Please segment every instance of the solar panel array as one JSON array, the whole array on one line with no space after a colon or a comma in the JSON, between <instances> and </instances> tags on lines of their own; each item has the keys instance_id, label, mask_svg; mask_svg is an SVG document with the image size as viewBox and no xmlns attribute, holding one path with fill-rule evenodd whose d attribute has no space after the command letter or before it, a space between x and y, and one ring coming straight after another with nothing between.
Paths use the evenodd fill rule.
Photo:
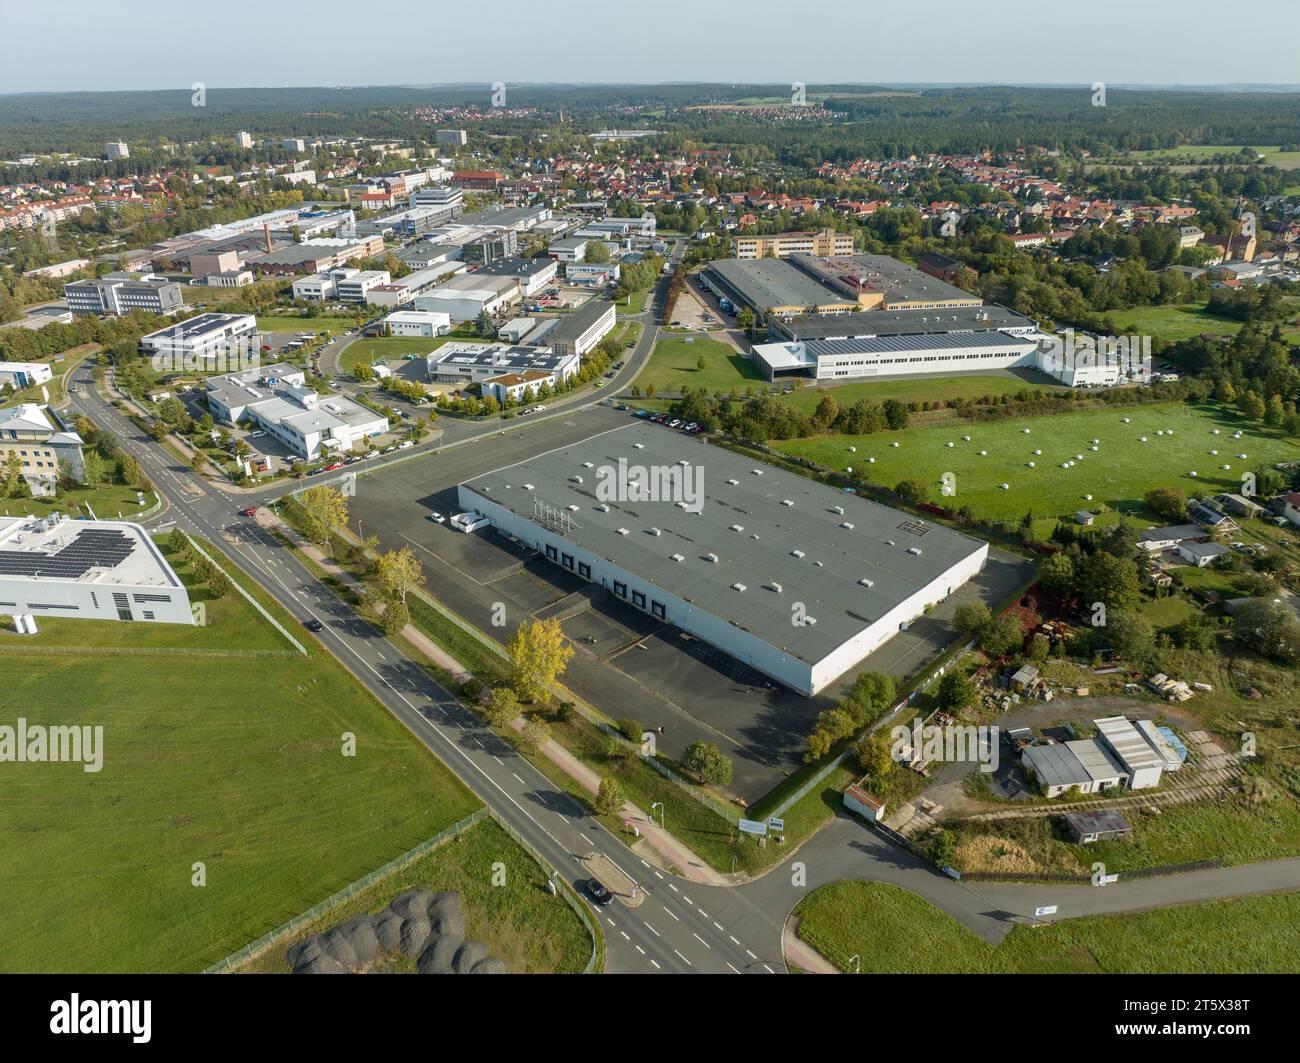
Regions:
<instances>
[{"instance_id":1,"label":"solar panel array","mask_svg":"<svg viewBox=\"0 0 1300 1063\"><path fill-rule=\"evenodd\" d=\"M79 532L71 542L55 552L0 550L0 575L26 576L77 580L93 568L113 569L130 556L134 548L134 539L119 531L104 529L87 529Z\"/></svg>"}]
</instances>

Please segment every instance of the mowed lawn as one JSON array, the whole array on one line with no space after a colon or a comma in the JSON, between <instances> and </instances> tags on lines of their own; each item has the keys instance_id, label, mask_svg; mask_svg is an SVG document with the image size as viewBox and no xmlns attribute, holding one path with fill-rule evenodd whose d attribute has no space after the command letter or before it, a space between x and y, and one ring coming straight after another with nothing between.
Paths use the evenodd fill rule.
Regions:
<instances>
[{"instance_id":1,"label":"mowed lawn","mask_svg":"<svg viewBox=\"0 0 1300 1063\"><path fill-rule=\"evenodd\" d=\"M858 955L862 973L1293 973L1300 968L1300 937L1293 931L1300 914L1300 892L1248 897L1142 912L1068 919L1040 928L1018 926L998 945L993 947L945 913L902 887L877 882L843 881L816 890L797 907L798 935L844 971L855 969L848 959Z\"/></svg>"},{"instance_id":2,"label":"mowed lawn","mask_svg":"<svg viewBox=\"0 0 1300 1063\"><path fill-rule=\"evenodd\" d=\"M258 658L23 651L22 646L155 647L284 651L292 647L234 591L228 599L208 603L209 628L42 620L42 634L17 648L13 632L0 633L0 687L6 691L3 723L102 725L103 770L89 774L76 764L6 764L0 774L0 907L6 914L6 932L0 939L0 969L31 971L195 971L228 954L471 812L479 802L305 631L298 635L311 654ZM302 630L259 592L255 592L289 630ZM344 732L356 735L356 757L341 755ZM206 866L206 885L191 884L196 861Z\"/></svg>"},{"instance_id":3,"label":"mowed lawn","mask_svg":"<svg viewBox=\"0 0 1300 1063\"><path fill-rule=\"evenodd\" d=\"M1203 303L1189 303L1109 311L1106 316L1115 323L1116 328L1125 334L1148 335L1154 339L1175 342L1198 336L1204 333L1217 336L1230 337L1236 334L1241 325L1240 321L1207 312Z\"/></svg>"},{"instance_id":4,"label":"mowed lawn","mask_svg":"<svg viewBox=\"0 0 1300 1063\"><path fill-rule=\"evenodd\" d=\"M670 334L656 343L650 360L636 380L643 393L652 385L658 393L677 394L684 388L729 391L735 387L742 393L746 387L757 386L765 389L769 384L756 366L729 344L697 335ZM705 360L704 369L697 368L701 355Z\"/></svg>"},{"instance_id":5,"label":"mowed lawn","mask_svg":"<svg viewBox=\"0 0 1300 1063\"><path fill-rule=\"evenodd\" d=\"M1014 394L1023 390L1057 392L1065 390L1064 386L1043 382L1029 382L1011 375L960 374L943 378L886 380L814 388L804 387L780 396L780 401L811 415L825 394L831 394L841 410L862 398L878 404L891 399L903 402L948 401Z\"/></svg>"},{"instance_id":6,"label":"mowed lawn","mask_svg":"<svg viewBox=\"0 0 1300 1063\"><path fill-rule=\"evenodd\" d=\"M548 892L546 871L494 821L485 818L393 874L368 887L237 970L241 973L288 973L287 950L295 942L355 916L380 912L400 893L411 888L460 892L466 914L466 938L483 942L514 973L581 973L590 957L592 940L579 917L562 897ZM409 958L394 964L394 970L406 972L415 965ZM504 865L504 881L494 879L495 864Z\"/></svg>"},{"instance_id":7,"label":"mowed lawn","mask_svg":"<svg viewBox=\"0 0 1300 1063\"><path fill-rule=\"evenodd\" d=\"M340 356L340 366L344 372L352 372L359 364L373 364L402 358L408 354L418 355L421 359L448 342L460 342L475 341L476 337L467 337L462 334L436 337L425 337L409 336L360 338L351 343ZM478 342L490 342L485 339Z\"/></svg>"},{"instance_id":8,"label":"mowed lawn","mask_svg":"<svg viewBox=\"0 0 1300 1063\"><path fill-rule=\"evenodd\" d=\"M1152 487L1170 485L1184 491L1239 491L1242 473L1300 458L1300 442L1219 408L1166 404L1150 406L1102 409L985 424L915 428L866 436L822 436L776 443L779 449L841 471L851 467L863 479L891 488L905 479L918 478L930 486L930 498L955 508L968 505L976 514L995 520L1015 520L1031 510L1037 517L1065 515L1103 503L1121 511L1141 510L1143 496ZM955 475L955 495L941 497L941 476L948 471ZM1230 438L1238 428L1244 432L1241 441ZM1092 438L1100 440L1096 453L1090 449ZM1077 462L1073 468L1060 468L1069 459Z\"/></svg>"}]
</instances>

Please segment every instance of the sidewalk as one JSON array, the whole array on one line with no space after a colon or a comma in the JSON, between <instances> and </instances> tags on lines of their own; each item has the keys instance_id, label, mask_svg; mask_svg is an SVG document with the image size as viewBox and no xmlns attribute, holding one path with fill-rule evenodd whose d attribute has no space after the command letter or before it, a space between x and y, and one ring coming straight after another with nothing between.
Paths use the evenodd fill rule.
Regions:
<instances>
[{"instance_id":1,"label":"sidewalk","mask_svg":"<svg viewBox=\"0 0 1300 1063\"><path fill-rule=\"evenodd\" d=\"M321 568L353 590L361 592L365 589L352 575L341 568L322 551L320 547L303 539L298 532L270 510L259 506L255 519L259 526L274 531L283 536ZM400 634L440 668L450 674L457 684L473 678L472 673L431 640L413 624L408 624Z\"/></svg>"},{"instance_id":2,"label":"sidewalk","mask_svg":"<svg viewBox=\"0 0 1300 1063\"><path fill-rule=\"evenodd\" d=\"M820 974L836 974L841 973L833 964L811 946L799 939L794 928L793 916L782 929L782 945L783 957L787 963L809 973Z\"/></svg>"},{"instance_id":3,"label":"sidewalk","mask_svg":"<svg viewBox=\"0 0 1300 1063\"><path fill-rule=\"evenodd\" d=\"M645 812L630 802L626 802L618 814L623 822L637 827L642 837L658 859L650 861L691 881L715 885L730 885L731 880L712 869L695 853L673 836L655 824ZM321 568L350 588L359 591L363 589L358 581L326 556L320 547L307 541L280 517L260 507L254 519L262 527L282 535ZM542 754L593 796L598 792L601 776L555 741L550 739L541 750ZM401 634L459 683L472 678L472 673L414 626L406 625ZM518 717L509 724L517 733L524 728L524 718Z\"/></svg>"}]
</instances>

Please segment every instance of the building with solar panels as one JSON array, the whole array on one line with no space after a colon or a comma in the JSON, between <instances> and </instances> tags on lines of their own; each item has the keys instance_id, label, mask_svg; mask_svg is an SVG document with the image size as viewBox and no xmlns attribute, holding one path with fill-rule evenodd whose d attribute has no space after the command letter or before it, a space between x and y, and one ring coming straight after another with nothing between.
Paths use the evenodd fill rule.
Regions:
<instances>
[{"instance_id":1,"label":"building with solar panels","mask_svg":"<svg viewBox=\"0 0 1300 1063\"><path fill-rule=\"evenodd\" d=\"M616 599L687 632L802 694L815 695L976 575L987 560L988 543L659 426L640 422L594 436L460 484L459 503L550 561L607 590Z\"/></svg>"},{"instance_id":2,"label":"building with solar panels","mask_svg":"<svg viewBox=\"0 0 1300 1063\"><path fill-rule=\"evenodd\" d=\"M139 525L122 521L70 520L57 515L45 518L0 516L0 613L12 615L20 627L28 617L55 616L87 619L187 624L194 623L187 591L151 538Z\"/></svg>"}]
</instances>

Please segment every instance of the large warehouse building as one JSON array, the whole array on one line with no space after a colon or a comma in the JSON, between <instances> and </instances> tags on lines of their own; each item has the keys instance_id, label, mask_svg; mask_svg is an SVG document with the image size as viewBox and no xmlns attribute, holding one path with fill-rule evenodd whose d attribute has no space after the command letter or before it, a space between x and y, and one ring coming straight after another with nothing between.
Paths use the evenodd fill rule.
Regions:
<instances>
[{"instance_id":1,"label":"large warehouse building","mask_svg":"<svg viewBox=\"0 0 1300 1063\"><path fill-rule=\"evenodd\" d=\"M816 694L981 571L987 557L988 544L946 528L656 426L636 422L460 484L459 503L554 562L607 589L612 595L725 651L746 664L806 696Z\"/></svg>"},{"instance_id":2,"label":"large warehouse building","mask_svg":"<svg viewBox=\"0 0 1300 1063\"><path fill-rule=\"evenodd\" d=\"M866 254L822 255L796 253L784 258L714 260L701 276L706 286L740 306L745 306L764 319L806 314L839 314L875 310L933 310L980 306L983 299L887 256Z\"/></svg>"}]
</instances>

